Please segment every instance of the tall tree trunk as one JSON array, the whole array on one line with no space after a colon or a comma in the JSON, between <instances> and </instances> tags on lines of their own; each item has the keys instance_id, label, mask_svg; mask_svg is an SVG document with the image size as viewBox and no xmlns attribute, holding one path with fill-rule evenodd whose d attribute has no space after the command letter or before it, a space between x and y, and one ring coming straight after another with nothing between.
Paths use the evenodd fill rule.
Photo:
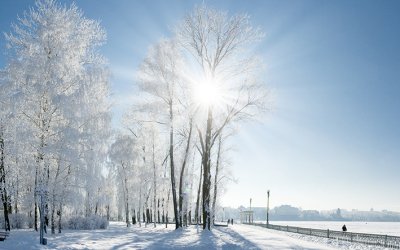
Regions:
<instances>
[{"instance_id":1,"label":"tall tree trunk","mask_svg":"<svg viewBox=\"0 0 400 250\"><path fill-rule=\"evenodd\" d=\"M154 227L156 227L156 210L157 212L156 203L156 183L157 185L156 180L156 170L155 155L154 134L153 137L153 167L154 171L153 175L154 181L154 198L153 196L154 202L153 200L154 206Z\"/></svg>"},{"instance_id":2,"label":"tall tree trunk","mask_svg":"<svg viewBox=\"0 0 400 250\"><path fill-rule=\"evenodd\" d=\"M135 209L133 209L132 220L132 224L136 224L136 216Z\"/></svg>"},{"instance_id":3,"label":"tall tree trunk","mask_svg":"<svg viewBox=\"0 0 400 250\"><path fill-rule=\"evenodd\" d=\"M62 222L61 224L62 220L62 215L63 209L62 211L63 204L62 206L62 201L60 201L60 204L58 212L59 221L58 226L58 233L61 234L62 226Z\"/></svg>"},{"instance_id":4,"label":"tall tree trunk","mask_svg":"<svg viewBox=\"0 0 400 250\"><path fill-rule=\"evenodd\" d=\"M69 164L67 168L68 169L66 178L65 179L61 196L59 203L60 201L59 212L59 222L58 226L59 228L58 232L61 233L62 227L62 223L61 225L62 219L63 209L63 199L65 195L66 189L68 183L68 179L71 173L71 165Z\"/></svg>"},{"instance_id":5,"label":"tall tree trunk","mask_svg":"<svg viewBox=\"0 0 400 250\"><path fill-rule=\"evenodd\" d=\"M185 227L189 226L188 225L188 221L187 223L188 217L187 205L185 209L184 219L185 223Z\"/></svg>"},{"instance_id":6,"label":"tall tree trunk","mask_svg":"<svg viewBox=\"0 0 400 250\"><path fill-rule=\"evenodd\" d=\"M107 221L111 220L110 219L110 204L107 204L106 207Z\"/></svg>"},{"instance_id":7,"label":"tall tree trunk","mask_svg":"<svg viewBox=\"0 0 400 250\"><path fill-rule=\"evenodd\" d=\"M211 230L210 215L210 199L211 177L211 147L212 113L212 107L208 107L208 113L207 126L206 135L202 160L203 166L203 203L202 207L203 211L203 229Z\"/></svg>"},{"instance_id":8,"label":"tall tree trunk","mask_svg":"<svg viewBox=\"0 0 400 250\"><path fill-rule=\"evenodd\" d=\"M48 198L49 194L47 191L47 193L45 192L46 197L45 201L44 212L44 218L45 224L44 229L47 235L47 229L49 225L49 203ZM46 183L46 187L49 187L49 178L50 180L49 172L49 168L50 168L48 163L46 163L46 170L47 174Z\"/></svg>"},{"instance_id":9,"label":"tall tree trunk","mask_svg":"<svg viewBox=\"0 0 400 250\"><path fill-rule=\"evenodd\" d=\"M125 205L125 212L126 212L125 214L127 227L129 227L130 224L129 219L129 205L128 200L126 200Z\"/></svg>"},{"instance_id":10,"label":"tall tree trunk","mask_svg":"<svg viewBox=\"0 0 400 250\"><path fill-rule=\"evenodd\" d=\"M0 182L2 194L2 200L4 211L5 224L4 226L6 231L10 231L10 225L9 218L8 213L9 215L8 206L8 198L6 190L5 161L5 147L4 140L3 125L1 125L0 130L0 158Z\"/></svg>"},{"instance_id":11,"label":"tall tree trunk","mask_svg":"<svg viewBox=\"0 0 400 250\"><path fill-rule=\"evenodd\" d=\"M147 195L145 203L145 211L144 209L143 213L146 213L146 219L145 223L146 222L145 226L147 227L147 224L150 223L150 218L149 207L148 203L149 205L149 200L151 192L151 188L150 187L149 192Z\"/></svg>"},{"instance_id":12,"label":"tall tree trunk","mask_svg":"<svg viewBox=\"0 0 400 250\"><path fill-rule=\"evenodd\" d=\"M147 219L146 220L146 224L150 223L151 222L150 217L150 212L149 208L146 208L146 215Z\"/></svg>"},{"instance_id":13,"label":"tall tree trunk","mask_svg":"<svg viewBox=\"0 0 400 250\"><path fill-rule=\"evenodd\" d=\"M170 150L170 160L171 176L171 180L173 199L174 213L176 229L180 227L177 202L176 191L175 179L174 168L174 153L173 134L173 122L174 122L173 118L172 99L170 102Z\"/></svg>"},{"instance_id":14,"label":"tall tree trunk","mask_svg":"<svg viewBox=\"0 0 400 250\"><path fill-rule=\"evenodd\" d=\"M85 217L87 218L89 216L90 212L90 199L89 201L90 197L90 192L87 191L86 194L87 194L86 197L86 208Z\"/></svg>"},{"instance_id":15,"label":"tall tree trunk","mask_svg":"<svg viewBox=\"0 0 400 250\"><path fill-rule=\"evenodd\" d=\"M38 172L38 165L36 165L36 169L35 182L35 187L33 188L34 198L34 228L37 233L38 229L38 225L37 227L38 221L38 210L37 197L36 188L38 185L38 178L37 180Z\"/></svg>"},{"instance_id":16,"label":"tall tree trunk","mask_svg":"<svg viewBox=\"0 0 400 250\"><path fill-rule=\"evenodd\" d=\"M201 164L200 177L198 191L196 204L195 213L196 220L196 224L199 225L199 212L200 200L201 188L203 172L203 164Z\"/></svg>"},{"instance_id":17,"label":"tall tree trunk","mask_svg":"<svg viewBox=\"0 0 400 250\"><path fill-rule=\"evenodd\" d=\"M188 137L187 139L187 143L185 151L184 160L182 166L180 177L179 190L179 207L180 223L181 228L182 226L182 215L183 197L183 187L183 179L185 168L187 161L189 153L191 137L192 133L192 120L190 120L189 131Z\"/></svg>"},{"instance_id":18,"label":"tall tree trunk","mask_svg":"<svg viewBox=\"0 0 400 250\"><path fill-rule=\"evenodd\" d=\"M57 162L57 169L54 181L54 188L52 191L52 202L51 207L52 205L51 218L51 234L55 234L55 210L56 196L55 189L57 185L57 180L60 172L61 156L60 156Z\"/></svg>"},{"instance_id":19,"label":"tall tree trunk","mask_svg":"<svg viewBox=\"0 0 400 250\"><path fill-rule=\"evenodd\" d=\"M219 166L220 162L220 158L221 148L222 138L221 133L219 136L219 140L217 157L216 170L215 174L214 187L214 193L212 206L212 210L213 224L215 223L215 219L216 203L217 196L218 178Z\"/></svg>"},{"instance_id":20,"label":"tall tree trunk","mask_svg":"<svg viewBox=\"0 0 400 250\"><path fill-rule=\"evenodd\" d=\"M54 190L53 192L53 200L52 204L51 219L51 234L55 234L55 199Z\"/></svg>"},{"instance_id":21,"label":"tall tree trunk","mask_svg":"<svg viewBox=\"0 0 400 250\"><path fill-rule=\"evenodd\" d=\"M5 188L3 188L2 193L2 199L4 211L5 224L4 226L6 231L10 231L9 212L8 214L8 201L7 194Z\"/></svg>"},{"instance_id":22,"label":"tall tree trunk","mask_svg":"<svg viewBox=\"0 0 400 250\"><path fill-rule=\"evenodd\" d=\"M142 211L143 215L143 224L144 222L146 227L146 216L145 212L146 210L144 205L143 207L143 213Z\"/></svg>"},{"instance_id":23,"label":"tall tree trunk","mask_svg":"<svg viewBox=\"0 0 400 250\"><path fill-rule=\"evenodd\" d=\"M192 204L192 196L193 184L193 180L191 183L191 190L190 188L191 192L190 196L189 209L189 223L191 226L192 222L191 216ZM192 169L192 174L193 172L193 167ZM193 164L194 166L194 163Z\"/></svg>"},{"instance_id":24,"label":"tall tree trunk","mask_svg":"<svg viewBox=\"0 0 400 250\"><path fill-rule=\"evenodd\" d=\"M141 193L142 188L140 184L139 197L139 202L138 213L138 217L137 215L139 224L140 228L141 226L140 214L141 202L141 198L142 194L141 196L142 191Z\"/></svg>"},{"instance_id":25,"label":"tall tree trunk","mask_svg":"<svg viewBox=\"0 0 400 250\"><path fill-rule=\"evenodd\" d=\"M131 226L130 225L129 216L129 196L127 183L127 179L125 176L124 183L124 188L125 190L124 194L125 198L125 214L127 227Z\"/></svg>"},{"instance_id":26,"label":"tall tree trunk","mask_svg":"<svg viewBox=\"0 0 400 250\"><path fill-rule=\"evenodd\" d=\"M166 222L165 221L165 217L164 202L164 198L162 198L162 223Z\"/></svg>"},{"instance_id":27,"label":"tall tree trunk","mask_svg":"<svg viewBox=\"0 0 400 250\"><path fill-rule=\"evenodd\" d=\"M168 196L166 207L166 223L165 221L166 225L166 229L168 225L168 206L170 198L170 191L169 189Z\"/></svg>"},{"instance_id":28,"label":"tall tree trunk","mask_svg":"<svg viewBox=\"0 0 400 250\"><path fill-rule=\"evenodd\" d=\"M158 223L162 222L160 220L160 198L158 198L158 209L157 207L158 215Z\"/></svg>"},{"instance_id":29,"label":"tall tree trunk","mask_svg":"<svg viewBox=\"0 0 400 250\"><path fill-rule=\"evenodd\" d=\"M18 214L18 204L19 188L19 176L17 173L16 180L16 188L14 206L15 213ZM17 163L17 160L16 161Z\"/></svg>"},{"instance_id":30,"label":"tall tree trunk","mask_svg":"<svg viewBox=\"0 0 400 250\"><path fill-rule=\"evenodd\" d=\"M11 195L9 194L7 198L8 212L8 214L13 214L12 206L11 201Z\"/></svg>"}]
</instances>

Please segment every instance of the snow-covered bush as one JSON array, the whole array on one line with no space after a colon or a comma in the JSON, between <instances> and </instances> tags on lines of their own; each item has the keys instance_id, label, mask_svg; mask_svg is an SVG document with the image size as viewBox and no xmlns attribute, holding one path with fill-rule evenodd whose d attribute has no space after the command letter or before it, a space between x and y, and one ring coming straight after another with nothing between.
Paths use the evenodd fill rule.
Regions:
<instances>
[{"instance_id":1,"label":"snow-covered bush","mask_svg":"<svg viewBox=\"0 0 400 250\"><path fill-rule=\"evenodd\" d=\"M29 217L24 214L9 214L10 227L14 229L18 229L27 228L31 226L32 225L33 227L33 218L31 218ZM4 229L4 215L0 216L0 228Z\"/></svg>"},{"instance_id":2,"label":"snow-covered bush","mask_svg":"<svg viewBox=\"0 0 400 250\"><path fill-rule=\"evenodd\" d=\"M27 224L27 216L23 214L11 214L9 215L10 219L11 228L16 228L18 229L25 228L25 227Z\"/></svg>"},{"instance_id":3,"label":"snow-covered bush","mask_svg":"<svg viewBox=\"0 0 400 250\"><path fill-rule=\"evenodd\" d=\"M108 227L109 223L106 218L102 218L96 215L92 215L88 217L77 216L73 216L63 221L62 224L63 229L86 230L101 229L105 229Z\"/></svg>"}]
</instances>

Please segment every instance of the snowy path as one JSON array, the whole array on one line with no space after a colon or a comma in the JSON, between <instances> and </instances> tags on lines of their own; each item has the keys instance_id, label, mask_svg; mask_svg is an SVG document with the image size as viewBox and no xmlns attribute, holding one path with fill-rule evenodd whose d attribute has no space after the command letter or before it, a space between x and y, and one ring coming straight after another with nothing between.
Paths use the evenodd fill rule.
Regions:
<instances>
[{"instance_id":1,"label":"snowy path","mask_svg":"<svg viewBox=\"0 0 400 250\"><path fill-rule=\"evenodd\" d=\"M277 234L269 230L265 230L261 228L256 228L253 226L237 225L233 225L232 230L236 232L247 240L257 243L256 244L259 249L313 249L317 250L332 249L337 249L332 247L312 242L308 242L300 239L289 237L285 235Z\"/></svg>"},{"instance_id":2,"label":"snowy path","mask_svg":"<svg viewBox=\"0 0 400 250\"><path fill-rule=\"evenodd\" d=\"M174 230L174 226L170 225L167 229L163 226L157 225L157 229L150 225L147 228L135 226L128 228L121 222L110 222L110 227L106 230L92 230L88 231L80 230L65 230L62 234L50 235L45 236L48 240L48 246L43 246L39 245L39 234L31 230L15 230L11 231L11 236L5 241L0 243L0 249L4 250L25 249L60 249L67 250L78 249L85 250L89 249L98 250L153 249L279 249L308 249L312 250L321 249L383 249L360 245L308 236L286 233L253 226L239 225L235 225L227 227L216 227L211 232L203 231L200 227L192 226L186 229Z\"/></svg>"}]
</instances>

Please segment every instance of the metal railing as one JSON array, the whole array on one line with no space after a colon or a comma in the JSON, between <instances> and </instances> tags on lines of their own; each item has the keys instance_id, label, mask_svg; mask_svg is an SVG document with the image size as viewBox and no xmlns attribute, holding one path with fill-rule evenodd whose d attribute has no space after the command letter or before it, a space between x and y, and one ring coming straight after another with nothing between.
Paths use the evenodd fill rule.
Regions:
<instances>
[{"instance_id":1,"label":"metal railing","mask_svg":"<svg viewBox=\"0 0 400 250\"><path fill-rule=\"evenodd\" d=\"M287 226L276 225L259 223L242 223L242 224L258 226L265 228L277 230L308 235L314 236L345 241L356 243L359 243L384 247L400 249L400 237L396 236L373 234L359 233L351 232L335 231L327 229L327 230Z\"/></svg>"}]
</instances>

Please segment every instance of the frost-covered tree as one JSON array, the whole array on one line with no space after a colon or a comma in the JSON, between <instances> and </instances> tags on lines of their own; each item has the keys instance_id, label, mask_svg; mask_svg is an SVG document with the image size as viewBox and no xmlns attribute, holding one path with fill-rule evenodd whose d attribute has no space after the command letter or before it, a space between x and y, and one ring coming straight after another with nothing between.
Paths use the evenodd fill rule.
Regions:
<instances>
[{"instance_id":1,"label":"frost-covered tree","mask_svg":"<svg viewBox=\"0 0 400 250\"><path fill-rule=\"evenodd\" d=\"M227 142L226 141L229 137L233 135L235 131L232 130L219 134L217 143L218 143L216 148L214 177L213 188L212 213L213 222L215 221L216 211L218 204L218 199L221 195L225 189L225 185L230 182L237 182L233 175L230 168L231 163L228 152L234 150L234 147L226 147Z\"/></svg>"},{"instance_id":2,"label":"frost-covered tree","mask_svg":"<svg viewBox=\"0 0 400 250\"><path fill-rule=\"evenodd\" d=\"M35 2L36 8L32 8L18 19L18 24L12 24L14 32L6 35L8 53L9 57L7 67L4 72L5 78L0 90L10 92L10 105L15 116L19 118L16 124L23 125L24 131L19 131L19 137L26 145L25 157L36 164L30 164L34 179L29 188L35 197L35 186L51 187L51 209L46 204L46 214L50 214L47 210L54 209L51 213L55 218L54 211L59 206L57 213L61 215L63 201L78 202L80 191L66 188L75 181L80 183L85 175L86 191L94 187L97 182L91 182L89 177L98 174L102 167L100 162L104 159L107 151L106 147L110 128L109 96L111 73L104 65L106 61L98 52L97 47L105 42L106 34L97 21L86 19L74 3L68 8L59 4L52 0L45 0ZM35 204L35 229L37 224L37 204ZM66 195L76 195L67 199ZM36 197L32 200L37 201Z\"/></svg>"},{"instance_id":3,"label":"frost-covered tree","mask_svg":"<svg viewBox=\"0 0 400 250\"><path fill-rule=\"evenodd\" d=\"M130 210L130 200L133 184L136 179L135 176L137 172L138 164L138 156L139 152L136 141L135 139L128 135L119 135L111 147L109 156L111 161L112 170L117 174L121 189L120 190L122 191L125 208L125 219L128 228L130 224L130 218L129 214Z\"/></svg>"},{"instance_id":4,"label":"frost-covered tree","mask_svg":"<svg viewBox=\"0 0 400 250\"><path fill-rule=\"evenodd\" d=\"M137 73L138 80L136 85L141 94L141 98L126 115L126 119L135 121L138 123L154 123L158 124L168 131L169 137L169 158L172 198L175 219L177 228L182 226L181 216L182 214L182 181L188 156L192 132L192 122L182 118L185 109L184 102L185 94L184 64L178 44L175 40L161 38L156 45L150 47L147 56L139 66ZM186 149L183 154L182 163L182 167L177 170L180 174L179 191L179 198L177 197L176 184L176 166L181 164L177 164L175 151L177 146L176 131L178 127L182 127L182 121L188 124L189 130L181 129L181 135L186 135L184 146Z\"/></svg>"},{"instance_id":5,"label":"frost-covered tree","mask_svg":"<svg viewBox=\"0 0 400 250\"><path fill-rule=\"evenodd\" d=\"M10 108L8 104L3 102L0 106L0 192L4 215L4 227L6 231L10 231L9 210L11 202L9 195L9 184L10 178L6 178L10 176L10 159L12 156L10 153L10 144L11 140L9 132L11 122L10 124L11 117ZM7 93L0 93L0 97L3 101L8 99L7 97ZM3 84L0 77L0 84Z\"/></svg>"},{"instance_id":6,"label":"frost-covered tree","mask_svg":"<svg viewBox=\"0 0 400 250\"><path fill-rule=\"evenodd\" d=\"M264 35L259 32L260 28L253 28L247 14L242 15L236 14L229 18L226 11L218 11L203 4L195 7L194 12L188 12L178 23L178 27L173 30L177 40L194 58L200 73L198 79L192 80L199 85L193 88L194 95L197 99L198 107L198 117L197 130L200 138L203 170L203 229L210 229L210 223L211 157L211 150L221 131L232 123L257 120L269 111L271 99L270 90L264 87L263 83L258 76L258 71L262 68L261 57L252 54L246 55L245 46L260 38Z\"/></svg>"}]
</instances>

